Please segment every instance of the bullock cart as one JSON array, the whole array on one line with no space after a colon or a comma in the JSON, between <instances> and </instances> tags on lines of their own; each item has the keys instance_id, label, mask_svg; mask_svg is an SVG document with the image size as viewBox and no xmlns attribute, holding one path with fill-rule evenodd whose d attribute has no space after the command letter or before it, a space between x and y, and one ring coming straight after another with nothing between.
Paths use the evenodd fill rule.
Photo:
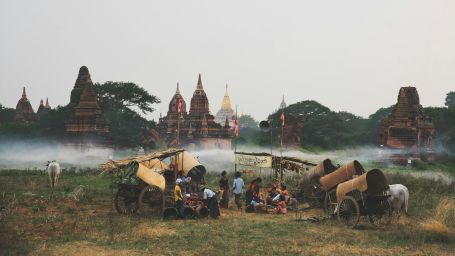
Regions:
<instances>
[{"instance_id":1,"label":"bullock cart","mask_svg":"<svg viewBox=\"0 0 455 256\"><path fill-rule=\"evenodd\" d=\"M174 207L174 192L175 182L178 172L182 171L185 176L191 177L191 182L188 187L196 188L204 179L206 170L190 153L182 149L169 149L165 151L155 152L140 156L115 161L111 160L101 165L100 169L103 173L108 172L115 176L115 183L117 186L117 191L114 200L114 204L116 211L120 214L132 214L139 211L145 215L162 215L165 209Z\"/></svg>"},{"instance_id":2,"label":"bullock cart","mask_svg":"<svg viewBox=\"0 0 455 256\"><path fill-rule=\"evenodd\" d=\"M299 190L296 194L298 201L304 201L309 202L310 206L315 207L319 206L323 203L325 196L326 192L322 189L319 181L321 177L331 173L337 169L337 167L333 165L330 159L325 159L325 160L312 168L309 171L305 172L299 182Z\"/></svg>"},{"instance_id":3,"label":"bullock cart","mask_svg":"<svg viewBox=\"0 0 455 256\"><path fill-rule=\"evenodd\" d=\"M349 227L355 227L358 223L361 216L367 216L371 224L378 226L388 225L390 223L392 216L392 210L387 199L389 197L386 192L388 188L387 180L382 172L376 168L362 175L345 182L338 185L336 191L337 205L335 210L339 221Z\"/></svg>"}]
</instances>

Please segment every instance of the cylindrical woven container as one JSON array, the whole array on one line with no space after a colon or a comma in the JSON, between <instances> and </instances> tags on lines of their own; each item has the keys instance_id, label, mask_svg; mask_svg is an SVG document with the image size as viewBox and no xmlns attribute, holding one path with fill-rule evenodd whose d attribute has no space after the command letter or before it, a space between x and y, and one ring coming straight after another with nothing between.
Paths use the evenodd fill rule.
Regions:
<instances>
[{"instance_id":1,"label":"cylindrical woven container","mask_svg":"<svg viewBox=\"0 0 455 256\"><path fill-rule=\"evenodd\" d=\"M351 179L355 175L360 175L364 173L365 171L362 165L356 160L353 161L339 168L331 173L320 178L320 183L325 191L327 191L333 188L339 184L343 182Z\"/></svg>"}]
</instances>

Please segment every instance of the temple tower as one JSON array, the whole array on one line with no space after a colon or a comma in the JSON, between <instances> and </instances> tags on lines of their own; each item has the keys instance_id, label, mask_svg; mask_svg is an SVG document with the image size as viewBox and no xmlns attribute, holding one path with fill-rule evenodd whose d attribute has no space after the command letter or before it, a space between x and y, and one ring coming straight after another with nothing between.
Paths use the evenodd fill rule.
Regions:
<instances>
[{"instance_id":1,"label":"temple tower","mask_svg":"<svg viewBox=\"0 0 455 256\"><path fill-rule=\"evenodd\" d=\"M219 123L219 124L223 125L225 124L225 120L228 119L231 127L232 125L233 127L233 122L235 118L235 114L233 108L232 110L231 101L228 92L228 86L226 83L225 93L221 104L221 108L217 113L215 117L215 122Z\"/></svg>"},{"instance_id":2,"label":"temple tower","mask_svg":"<svg viewBox=\"0 0 455 256\"><path fill-rule=\"evenodd\" d=\"M23 87L23 91L22 96L19 100L16 106L15 117L15 121L21 123L28 123L36 121L36 116L34 112L30 102L27 97L25 87Z\"/></svg>"},{"instance_id":3,"label":"temple tower","mask_svg":"<svg viewBox=\"0 0 455 256\"><path fill-rule=\"evenodd\" d=\"M210 114L208 100L202 84L201 75L199 74L197 86L192 98L189 113L187 113L186 105L181 94L178 85L176 91L169 104L169 109L166 116L160 117L158 126L157 127L160 134L161 138L165 139L169 146L175 146L177 141L176 139L179 135L179 144L189 148L210 149L218 148L231 149L231 142L232 136L229 124L219 124L214 121L215 117ZM178 103L180 99L182 102L182 112L178 114ZM180 115L180 124L178 121Z\"/></svg>"},{"instance_id":4,"label":"temple tower","mask_svg":"<svg viewBox=\"0 0 455 256\"><path fill-rule=\"evenodd\" d=\"M42 98L40 101L40 105L37 111L37 115L39 119L43 117L48 114L51 109L50 104L49 106L48 97L46 100L46 104L44 105Z\"/></svg>"},{"instance_id":5,"label":"temple tower","mask_svg":"<svg viewBox=\"0 0 455 256\"><path fill-rule=\"evenodd\" d=\"M379 144L387 148L399 150L401 153L394 155L397 159L402 158L405 160L409 157L420 159L434 159L434 151L433 147L434 133L434 127L429 117L424 114L423 108L420 102L418 93L416 87L402 87L399 92L397 102L389 116L382 121L379 133Z\"/></svg>"},{"instance_id":6,"label":"temple tower","mask_svg":"<svg viewBox=\"0 0 455 256\"><path fill-rule=\"evenodd\" d=\"M104 117L97 101L97 97L94 91L92 82L87 67L83 66L80 69L76 84L71 95L77 95L77 90L82 89L81 97L76 101L78 102L74 110L74 116L65 123L67 136L71 139L76 143L83 143L88 142L105 143L110 132L110 124Z\"/></svg>"},{"instance_id":7,"label":"temple tower","mask_svg":"<svg viewBox=\"0 0 455 256\"><path fill-rule=\"evenodd\" d=\"M282 97L282 101L280 105L279 110L285 109L287 107L287 103L286 105L284 98L284 94Z\"/></svg>"},{"instance_id":8,"label":"temple tower","mask_svg":"<svg viewBox=\"0 0 455 256\"><path fill-rule=\"evenodd\" d=\"M195 91L191 100L191 102L189 114L190 116L196 119L202 119L205 114L209 114L209 104L208 99L204 90L203 87L201 79L201 74L199 74L197 85L197 87Z\"/></svg>"}]
</instances>

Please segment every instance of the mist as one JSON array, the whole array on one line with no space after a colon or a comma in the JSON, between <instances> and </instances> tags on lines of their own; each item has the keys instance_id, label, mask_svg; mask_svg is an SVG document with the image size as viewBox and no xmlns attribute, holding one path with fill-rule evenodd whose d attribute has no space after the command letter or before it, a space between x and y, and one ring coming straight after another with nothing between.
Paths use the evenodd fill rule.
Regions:
<instances>
[{"instance_id":1,"label":"mist","mask_svg":"<svg viewBox=\"0 0 455 256\"><path fill-rule=\"evenodd\" d=\"M0 169L45 169L46 167L47 161L55 160L60 163L63 169L68 168L95 168L100 164L106 161L114 155L114 150L110 148L106 148L91 146L79 147L58 143L39 141L31 141L12 140L8 141L2 140L0 144Z\"/></svg>"}]
</instances>

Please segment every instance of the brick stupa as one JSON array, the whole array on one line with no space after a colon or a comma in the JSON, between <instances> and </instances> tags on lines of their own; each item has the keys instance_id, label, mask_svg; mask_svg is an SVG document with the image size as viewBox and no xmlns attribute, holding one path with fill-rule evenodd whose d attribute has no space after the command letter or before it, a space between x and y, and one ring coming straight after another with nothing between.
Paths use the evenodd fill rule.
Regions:
<instances>
[{"instance_id":1,"label":"brick stupa","mask_svg":"<svg viewBox=\"0 0 455 256\"><path fill-rule=\"evenodd\" d=\"M40 106L38 107L37 114L38 118L41 118L47 115L51 109L50 105L49 104L48 99L46 99L46 104L44 104L42 98L40 101Z\"/></svg>"},{"instance_id":2,"label":"brick stupa","mask_svg":"<svg viewBox=\"0 0 455 256\"><path fill-rule=\"evenodd\" d=\"M379 144L386 148L393 149L397 151L393 156L395 162L402 162L411 157L415 159L426 159L430 160L434 159L434 151L433 147L434 133L434 127L429 117L424 114L423 108L420 102L418 93L416 87L402 87L399 92L397 102L393 109L392 113L382 121L379 133Z\"/></svg>"},{"instance_id":3,"label":"brick stupa","mask_svg":"<svg viewBox=\"0 0 455 256\"><path fill-rule=\"evenodd\" d=\"M226 122L222 125L215 122L215 117L210 114L208 98L203 88L201 75L199 74L196 90L194 92L191 101L189 113L186 110L186 104L182 96L178 87L169 105L169 109L166 116L160 118L157 128L161 138L166 140L168 146L180 146L178 144L191 148L206 149L213 149L217 148L226 149L231 149L231 144L232 136L229 122ZM178 102L181 98L183 106L181 113L178 113Z\"/></svg>"},{"instance_id":4,"label":"brick stupa","mask_svg":"<svg viewBox=\"0 0 455 256\"><path fill-rule=\"evenodd\" d=\"M14 117L15 122L22 123L26 123L35 122L36 120L36 116L30 102L27 97L25 87L23 87L22 97L19 100L16 106L15 115L15 119Z\"/></svg>"},{"instance_id":5,"label":"brick stupa","mask_svg":"<svg viewBox=\"0 0 455 256\"><path fill-rule=\"evenodd\" d=\"M87 67L84 66L80 68L78 77L71 95L71 104L78 104L74 108L74 115L72 119L68 120L65 124L67 137L77 144L91 143L102 144L106 143L110 130L110 124L104 117L97 101L97 97L94 91L93 84ZM80 91L82 91L78 100L77 97Z\"/></svg>"}]
</instances>

